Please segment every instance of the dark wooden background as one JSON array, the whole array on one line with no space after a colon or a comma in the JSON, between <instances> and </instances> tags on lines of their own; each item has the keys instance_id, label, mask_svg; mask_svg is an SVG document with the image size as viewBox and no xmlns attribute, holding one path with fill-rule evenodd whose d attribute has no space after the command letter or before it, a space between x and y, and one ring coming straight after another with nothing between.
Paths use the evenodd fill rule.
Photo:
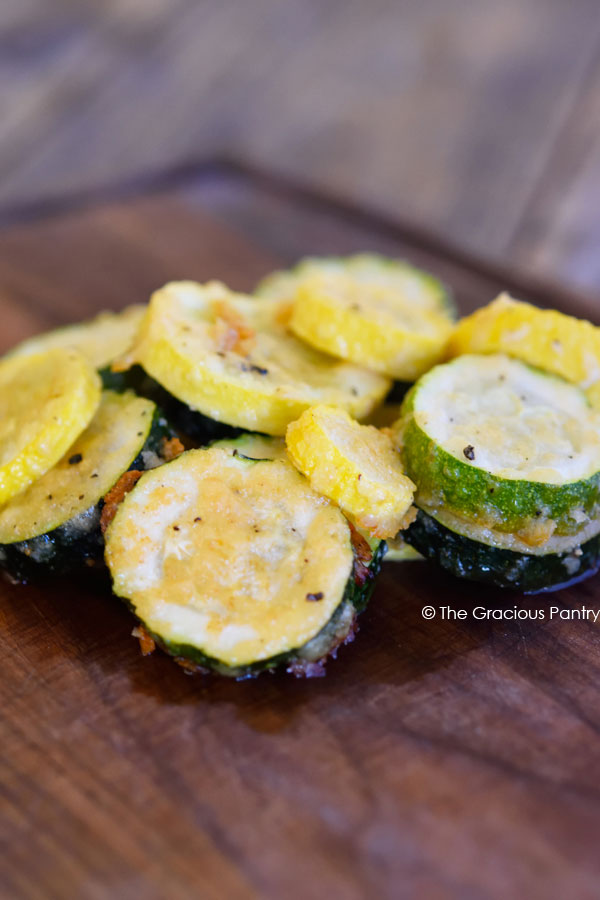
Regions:
<instances>
[{"instance_id":1,"label":"dark wooden background","mask_svg":"<svg viewBox=\"0 0 600 900\"><path fill-rule=\"evenodd\" d=\"M600 284L600 12L595 0L291 0L2 0L0 7L0 206L75 192L190 159L230 152L425 226L490 257L597 291Z\"/></svg>"}]
</instances>

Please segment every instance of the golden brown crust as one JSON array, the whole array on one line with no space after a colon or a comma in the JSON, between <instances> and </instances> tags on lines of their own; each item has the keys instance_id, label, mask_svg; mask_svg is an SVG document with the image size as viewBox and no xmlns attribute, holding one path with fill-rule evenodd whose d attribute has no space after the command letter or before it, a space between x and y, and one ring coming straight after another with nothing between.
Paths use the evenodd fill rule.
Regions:
<instances>
[{"instance_id":1,"label":"golden brown crust","mask_svg":"<svg viewBox=\"0 0 600 900\"><path fill-rule=\"evenodd\" d=\"M141 653L145 656L152 654L156 648L156 643L154 639L142 625L136 625L132 631L132 636L136 637L139 641Z\"/></svg>"},{"instance_id":2,"label":"golden brown crust","mask_svg":"<svg viewBox=\"0 0 600 900\"><path fill-rule=\"evenodd\" d=\"M216 318L215 327L215 339L219 350L224 352L231 351L243 355L249 352L254 342L255 332L245 321L240 314L224 301L220 301L215 306Z\"/></svg>"},{"instance_id":3,"label":"golden brown crust","mask_svg":"<svg viewBox=\"0 0 600 900\"><path fill-rule=\"evenodd\" d=\"M372 577L368 567L373 557L373 553L367 541L354 526L351 522L348 522L351 533L351 539L354 555L354 578L355 584L361 587Z\"/></svg>"},{"instance_id":4,"label":"golden brown crust","mask_svg":"<svg viewBox=\"0 0 600 900\"><path fill-rule=\"evenodd\" d=\"M166 463L178 457L185 449L183 443L176 436L169 439L165 437L161 443L161 456Z\"/></svg>"},{"instance_id":5,"label":"golden brown crust","mask_svg":"<svg viewBox=\"0 0 600 900\"><path fill-rule=\"evenodd\" d=\"M100 522L101 530L103 535L115 516L119 506L126 494L130 492L144 472L136 470L127 470L119 479L113 487L105 496Z\"/></svg>"}]
</instances>

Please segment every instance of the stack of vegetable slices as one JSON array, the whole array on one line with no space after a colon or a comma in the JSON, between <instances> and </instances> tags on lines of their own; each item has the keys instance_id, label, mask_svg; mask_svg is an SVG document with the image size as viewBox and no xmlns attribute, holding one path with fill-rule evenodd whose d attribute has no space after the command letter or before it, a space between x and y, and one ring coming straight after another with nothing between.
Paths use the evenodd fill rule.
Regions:
<instances>
[{"instance_id":1,"label":"stack of vegetable slices","mask_svg":"<svg viewBox=\"0 0 600 900\"><path fill-rule=\"evenodd\" d=\"M107 498L123 478L131 483L130 469L139 472L165 460L173 434L153 403L128 392L119 394L109 390L102 391L100 378L90 361L76 348L51 349L15 354L0 362L0 411L2 458L0 477L0 564L14 580L25 581L44 573L63 573L103 561L102 518Z\"/></svg>"},{"instance_id":2,"label":"stack of vegetable slices","mask_svg":"<svg viewBox=\"0 0 600 900\"><path fill-rule=\"evenodd\" d=\"M554 311L545 311L503 295L494 302L459 322L447 347L454 361L439 366L420 379L405 399L393 432L408 473L417 485L416 502L420 512L403 537L415 548L457 576L527 592L554 590L594 574L600 567L600 419L590 400L600 373L600 331L591 324Z\"/></svg>"},{"instance_id":3,"label":"stack of vegetable slices","mask_svg":"<svg viewBox=\"0 0 600 900\"><path fill-rule=\"evenodd\" d=\"M357 615L365 608L389 544L388 560L433 559L455 575L528 591L551 589L594 572L600 564L600 422L590 404L600 372L600 343L594 326L504 298L458 323L450 293L432 276L405 263L368 253L346 258L313 258L263 279L252 296L234 293L221 283L174 282L155 292L147 308L135 307L30 339L0 361L0 562L14 580L106 564L116 592L138 617L135 632L145 654L158 645L188 671L211 671L241 679L283 666L292 675L321 676L327 659L355 636ZM571 357L585 340L585 366Z\"/></svg>"}]
</instances>

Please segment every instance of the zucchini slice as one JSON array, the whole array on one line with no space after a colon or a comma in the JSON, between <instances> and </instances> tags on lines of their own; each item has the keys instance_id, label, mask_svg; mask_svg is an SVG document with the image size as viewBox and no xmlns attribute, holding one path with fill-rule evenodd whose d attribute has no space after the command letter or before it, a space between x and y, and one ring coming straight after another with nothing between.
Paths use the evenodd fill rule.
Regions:
<instances>
[{"instance_id":1,"label":"zucchini slice","mask_svg":"<svg viewBox=\"0 0 600 900\"><path fill-rule=\"evenodd\" d=\"M88 361L77 350L53 349L39 354L6 358L0 362L0 504L4 503L46 472L57 462L90 421L100 402L100 379Z\"/></svg>"},{"instance_id":2,"label":"zucchini slice","mask_svg":"<svg viewBox=\"0 0 600 900\"><path fill-rule=\"evenodd\" d=\"M589 407L584 394L578 387L503 355L478 356L467 355L432 370L417 383L403 402L401 418L394 429L407 473L417 486L416 505L434 511L444 508L466 520L502 532L510 532L531 547L544 545L551 536L573 535L600 516L600 430L597 416Z\"/></svg>"},{"instance_id":3,"label":"zucchini slice","mask_svg":"<svg viewBox=\"0 0 600 900\"><path fill-rule=\"evenodd\" d=\"M559 376L586 389L600 381L600 329L589 322L552 310L542 310L526 302L518 301L504 293L489 304L461 320L455 328L448 345L449 356L456 356L467 353L504 353L531 365Z\"/></svg>"},{"instance_id":4,"label":"zucchini slice","mask_svg":"<svg viewBox=\"0 0 600 900\"><path fill-rule=\"evenodd\" d=\"M242 678L283 663L295 674L314 674L328 653L352 634L354 618L372 590L372 576L377 569L385 545L374 542L372 549L360 537L358 557L349 523L334 505L314 492L306 480L284 459L254 460L223 446L189 451L159 470L144 474L124 500L106 534L106 559L112 576L114 592L127 601L153 640L188 667L199 667Z\"/></svg>"},{"instance_id":5,"label":"zucchini slice","mask_svg":"<svg viewBox=\"0 0 600 900\"><path fill-rule=\"evenodd\" d=\"M287 331L285 309L278 300L260 300L232 292L218 282L201 285L191 282L170 283L154 294L142 325L139 342L126 362L141 364L147 373L179 400L211 419L244 429L282 436L287 425L312 404L326 402L343 407L359 417L367 415L383 398L390 386L387 379L358 367L338 362L305 346Z\"/></svg>"},{"instance_id":6,"label":"zucchini slice","mask_svg":"<svg viewBox=\"0 0 600 900\"><path fill-rule=\"evenodd\" d=\"M436 562L456 577L529 593L558 590L594 575L600 569L600 533L559 552L539 553L524 553L488 544L474 539L472 530L469 536L442 523L439 519L419 510L416 519L403 534L405 540L424 556Z\"/></svg>"},{"instance_id":7,"label":"zucchini slice","mask_svg":"<svg viewBox=\"0 0 600 900\"><path fill-rule=\"evenodd\" d=\"M15 580L28 580L36 575L69 571L102 558L103 546L100 524L103 499L128 468L143 470L162 463L162 442L172 434L153 403L130 393L120 394L104 390L99 408L90 424L56 465L26 489L0 508L0 563Z\"/></svg>"},{"instance_id":8,"label":"zucchini slice","mask_svg":"<svg viewBox=\"0 0 600 900\"><path fill-rule=\"evenodd\" d=\"M312 275L330 274L335 276L344 275L350 277L354 282L368 286L376 286L409 296L424 310L441 313L452 319L456 319L456 308L450 291L435 277L403 260L390 258L374 253L361 253L345 257L309 257L302 260L290 270L273 272L260 281L254 292L256 296L292 302L296 299L296 291L301 282Z\"/></svg>"},{"instance_id":9,"label":"zucchini slice","mask_svg":"<svg viewBox=\"0 0 600 900\"><path fill-rule=\"evenodd\" d=\"M314 489L334 501L360 528L380 538L393 537L402 528L413 501L415 485L404 474L400 460L389 435L371 426L360 425L343 410L325 406L316 406L306 411L299 419L288 426L286 437L287 449L293 463L309 480Z\"/></svg>"},{"instance_id":10,"label":"zucchini slice","mask_svg":"<svg viewBox=\"0 0 600 900\"><path fill-rule=\"evenodd\" d=\"M30 355L55 348L74 348L83 354L96 369L103 369L127 351L133 343L145 311L145 305L132 305L117 313L104 311L91 320L66 326L29 338L10 351L10 356Z\"/></svg>"},{"instance_id":11,"label":"zucchini slice","mask_svg":"<svg viewBox=\"0 0 600 900\"><path fill-rule=\"evenodd\" d=\"M442 289L430 276L409 267L402 279L359 278L349 269L324 267L320 272L310 268L300 279L296 289L290 325L295 334L316 348L332 355L364 366L396 379L413 381L442 359L453 322L445 306L440 303L439 293ZM436 286L432 298L432 283Z\"/></svg>"}]
</instances>

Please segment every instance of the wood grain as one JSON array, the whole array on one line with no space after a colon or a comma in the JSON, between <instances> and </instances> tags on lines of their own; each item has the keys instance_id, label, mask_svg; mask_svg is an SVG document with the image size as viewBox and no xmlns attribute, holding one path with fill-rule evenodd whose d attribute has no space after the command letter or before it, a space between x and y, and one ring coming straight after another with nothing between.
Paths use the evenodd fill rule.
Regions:
<instances>
[{"instance_id":1,"label":"wood grain","mask_svg":"<svg viewBox=\"0 0 600 900\"><path fill-rule=\"evenodd\" d=\"M242 683L189 677L161 654L141 658L125 606L111 597L101 576L40 586L0 587L0 741L0 895L12 898L313 898L596 898L600 812L600 626L581 621L424 621L420 611L426 603L503 609L600 609L598 579L549 597L524 597L455 581L427 564L387 565L354 645L344 648L325 679L302 683L280 674ZM464 308L496 291L495 278L475 267L471 283L467 261L449 251L436 256L425 240L331 205L222 168L144 197L115 201L21 225L0 234L0 297L4 346L38 327L141 300L167 277L220 277L246 289L272 265L300 252L354 248L369 235L370 248L406 253L446 275Z\"/></svg>"},{"instance_id":2,"label":"wood grain","mask_svg":"<svg viewBox=\"0 0 600 900\"><path fill-rule=\"evenodd\" d=\"M600 176L599 88L600 22L596 0L492 0L480 5L467 0L287 0L151 0L74 3L69 0L4 0L0 9L0 206L6 206L114 183L139 173L227 152L445 235L481 254L518 265L536 274L598 291L600 276L597 249L600 233L596 201Z\"/></svg>"}]
</instances>

